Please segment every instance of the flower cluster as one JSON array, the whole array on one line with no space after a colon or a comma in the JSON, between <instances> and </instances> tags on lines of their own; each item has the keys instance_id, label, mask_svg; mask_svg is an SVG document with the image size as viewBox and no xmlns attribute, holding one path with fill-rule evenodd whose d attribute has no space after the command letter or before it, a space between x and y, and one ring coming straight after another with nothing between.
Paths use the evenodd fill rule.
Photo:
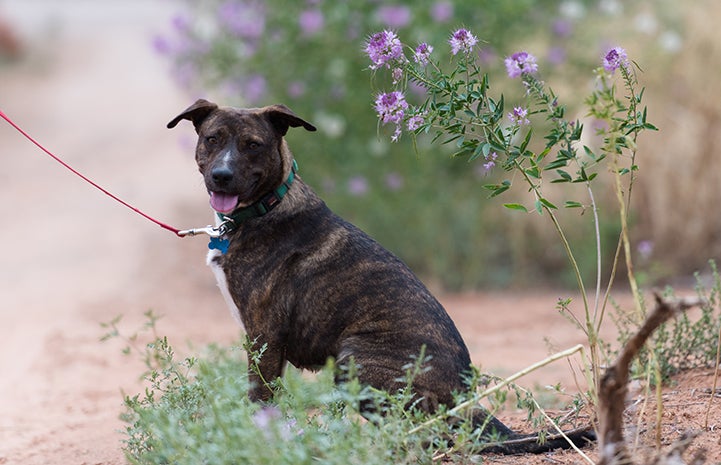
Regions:
<instances>
[{"instance_id":1,"label":"flower cluster","mask_svg":"<svg viewBox=\"0 0 721 465\"><path fill-rule=\"evenodd\" d=\"M262 431L267 440L274 440L279 438L285 441L292 439L293 436L299 436L304 434L303 429L298 428L297 421L293 418L284 421L282 412L276 407L271 406L262 408L253 414L252 421L257 428Z\"/></svg>"},{"instance_id":2,"label":"flower cluster","mask_svg":"<svg viewBox=\"0 0 721 465\"><path fill-rule=\"evenodd\" d=\"M371 36L367 42L365 50L372 62L370 68L375 70L383 66L390 67L390 63L402 57L403 53L402 45L396 34L392 31L385 30Z\"/></svg>"},{"instance_id":3,"label":"flower cluster","mask_svg":"<svg viewBox=\"0 0 721 465\"><path fill-rule=\"evenodd\" d=\"M451 47L451 53L456 56L459 52L470 53L478 41L477 37L466 29L462 28L454 32L449 40L449 43Z\"/></svg>"},{"instance_id":4,"label":"flower cluster","mask_svg":"<svg viewBox=\"0 0 721 465\"><path fill-rule=\"evenodd\" d=\"M413 51L412 61L406 58L403 52L404 46L394 31L386 30L372 35L366 45L366 52L372 64L370 68L374 70L385 67L390 70L394 90L377 94L374 107L381 124L392 124L396 127L391 139L394 143L400 139L404 126L410 132L433 128L440 134L445 132L452 136L450 140L459 140L460 153L470 153L475 159L481 151L478 141L467 141L462 137L464 125L474 124L484 126L486 131L497 131L497 140L510 141L522 127L531 125L530 117L532 113L527 106L516 105L506 114L510 125L503 125L491 109L495 105L483 92L471 87L473 82L479 82L483 71L476 61L483 61L471 53L479 39L469 30L461 28L454 31L448 41L450 55L458 56L459 66L465 68L468 81L461 79L450 85L454 74L444 74L439 63L429 68L434 47L423 41ZM539 69L535 56L527 51L518 51L503 59L507 76L512 79L522 77L527 96L533 94L556 115L558 103L542 90L543 84L534 77ZM628 56L622 47L614 47L605 54L602 65L609 73L628 65ZM404 93L408 87L427 94L426 103L418 106L409 104ZM495 166L498 154L484 151L484 168L488 170ZM459 94L474 95L474 100L455 101ZM459 108L474 121L467 121L458 116ZM575 128L572 121L561 132ZM448 89L466 86L463 92ZM487 115L483 118L478 111L488 111ZM553 121L559 121L560 116L552 116Z\"/></svg>"},{"instance_id":5,"label":"flower cluster","mask_svg":"<svg viewBox=\"0 0 721 465\"><path fill-rule=\"evenodd\" d=\"M516 78L521 76L524 74L534 74L537 72L538 68L535 57L531 54L525 51L521 51L513 54L505 59L505 64L507 73L510 78Z\"/></svg>"},{"instance_id":6,"label":"flower cluster","mask_svg":"<svg viewBox=\"0 0 721 465\"><path fill-rule=\"evenodd\" d=\"M407 129L410 131L414 131L418 129L425 123L425 119L423 115L418 115L418 114L410 117L407 122Z\"/></svg>"},{"instance_id":7,"label":"flower cluster","mask_svg":"<svg viewBox=\"0 0 721 465\"><path fill-rule=\"evenodd\" d=\"M430 55L433 51L433 47L427 43L423 42L416 47L414 54L414 61L422 66L425 66L429 63Z\"/></svg>"},{"instance_id":8,"label":"flower cluster","mask_svg":"<svg viewBox=\"0 0 721 465\"><path fill-rule=\"evenodd\" d=\"M618 68L623 67L625 70L629 64L627 53L623 48L619 47L614 47L609 50L604 56L602 62L605 70L610 73L614 73Z\"/></svg>"},{"instance_id":9,"label":"flower cluster","mask_svg":"<svg viewBox=\"0 0 721 465\"><path fill-rule=\"evenodd\" d=\"M496 161L498 156L496 152L492 152L487 155L484 156L485 164L484 162L483 167L485 171L489 171L496 166Z\"/></svg>"},{"instance_id":10,"label":"flower cluster","mask_svg":"<svg viewBox=\"0 0 721 465\"><path fill-rule=\"evenodd\" d=\"M375 70L385 67L391 70L392 83L397 89L405 82L404 77L407 72L415 76L411 81L413 85L419 84L418 88L422 93L433 87L432 78L427 75L424 69L430 62L434 47L426 42L421 42L413 51L413 62L405 58L403 51L403 45L394 31L385 30L372 35L366 44L365 50L371 62L370 69ZM427 112L409 105L402 90L395 90L391 92L378 94L375 103L375 109L378 117L383 124L395 124L395 131L392 137L394 142L399 140L404 122L408 131L414 132L427 124ZM448 41L451 55L455 56L460 54L466 60L473 60L471 52L478 43L478 39L469 29L461 28L454 31ZM535 56L522 50L504 59L509 77L513 78L526 74L535 74L538 69ZM517 106L508 115L511 125L516 127L530 124L527 108ZM495 157L486 161L490 168L494 164ZM432 73L439 70L437 65ZM414 66L419 67L413 71Z\"/></svg>"},{"instance_id":11,"label":"flower cluster","mask_svg":"<svg viewBox=\"0 0 721 465\"><path fill-rule=\"evenodd\" d=\"M398 140L402 131L401 126L405 113L408 108L408 104L405 99L404 95L399 91L379 94L376 99L375 104L375 109L379 118L384 124L389 123L396 123L396 130L392 139L394 141Z\"/></svg>"},{"instance_id":12,"label":"flower cluster","mask_svg":"<svg viewBox=\"0 0 721 465\"><path fill-rule=\"evenodd\" d=\"M518 126L525 125L529 125L530 121L528 118L528 111L526 108L519 106L515 106L513 111L508 113L508 118L512 125Z\"/></svg>"}]
</instances>

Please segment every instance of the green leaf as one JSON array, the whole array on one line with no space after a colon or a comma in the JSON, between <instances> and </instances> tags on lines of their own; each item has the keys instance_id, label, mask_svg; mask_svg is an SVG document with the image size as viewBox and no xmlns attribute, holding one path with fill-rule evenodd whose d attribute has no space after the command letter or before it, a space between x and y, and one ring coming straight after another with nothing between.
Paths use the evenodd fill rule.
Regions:
<instances>
[{"instance_id":1,"label":"green leaf","mask_svg":"<svg viewBox=\"0 0 721 465\"><path fill-rule=\"evenodd\" d=\"M485 142L485 143L481 145L482 152L484 157L488 157L490 154L491 149L491 145L489 142Z\"/></svg>"},{"instance_id":2,"label":"green leaf","mask_svg":"<svg viewBox=\"0 0 721 465\"><path fill-rule=\"evenodd\" d=\"M442 144L448 144L460 138L463 138L464 136L460 134L456 135L455 135L443 141Z\"/></svg>"},{"instance_id":3,"label":"green leaf","mask_svg":"<svg viewBox=\"0 0 721 465\"><path fill-rule=\"evenodd\" d=\"M519 149L520 152L524 152L529 144L533 133L533 129L529 129Z\"/></svg>"},{"instance_id":4,"label":"green leaf","mask_svg":"<svg viewBox=\"0 0 721 465\"><path fill-rule=\"evenodd\" d=\"M506 180L499 184L487 184L483 186L486 189L492 191L489 197L490 198L496 197L507 190L511 187L511 181Z\"/></svg>"},{"instance_id":5,"label":"green leaf","mask_svg":"<svg viewBox=\"0 0 721 465\"><path fill-rule=\"evenodd\" d=\"M543 159L547 156L551 149L549 148L547 148L545 149L537 155L536 159L537 163L541 163Z\"/></svg>"},{"instance_id":6,"label":"green leaf","mask_svg":"<svg viewBox=\"0 0 721 465\"><path fill-rule=\"evenodd\" d=\"M556 172L559 176L561 179L558 181L569 182L572 180L572 176L564 170L558 169L557 168Z\"/></svg>"},{"instance_id":7,"label":"green leaf","mask_svg":"<svg viewBox=\"0 0 721 465\"><path fill-rule=\"evenodd\" d=\"M487 143L483 144L478 144L469 158L469 161L472 161L480 157L481 153L485 152L485 148L487 144Z\"/></svg>"},{"instance_id":8,"label":"green leaf","mask_svg":"<svg viewBox=\"0 0 721 465\"><path fill-rule=\"evenodd\" d=\"M559 157L544 167L544 170L547 171L559 168L566 167L568 164L568 160L564 158Z\"/></svg>"},{"instance_id":9,"label":"green leaf","mask_svg":"<svg viewBox=\"0 0 721 465\"><path fill-rule=\"evenodd\" d=\"M530 168L528 168L524 170L526 174L530 177L537 179L540 179L540 173L538 168L539 167L534 165Z\"/></svg>"},{"instance_id":10,"label":"green leaf","mask_svg":"<svg viewBox=\"0 0 721 465\"><path fill-rule=\"evenodd\" d=\"M565 208L583 208L583 204L580 203L575 201L566 201L564 205Z\"/></svg>"},{"instance_id":11,"label":"green leaf","mask_svg":"<svg viewBox=\"0 0 721 465\"><path fill-rule=\"evenodd\" d=\"M502 205L504 206L504 207L509 209L512 210L522 211L527 213L528 211L526 207L520 204L516 203L507 203Z\"/></svg>"},{"instance_id":12,"label":"green leaf","mask_svg":"<svg viewBox=\"0 0 721 465\"><path fill-rule=\"evenodd\" d=\"M496 151L501 153L506 151L506 148L497 141L495 140L491 140L493 141L489 141L490 143L491 148Z\"/></svg>"},{"instance_id":13,"label":"green leaf","mask_svg":"<svg viewBox=\"0 0 721 465\"><path fill-rule=\"evenodd\" d=\"M540 215L543 213L543 207L541 201L540 203L540 199L537 199L534 204L536 212Z\"/></svg>"},{"instance_id":14,"label":"green leaf","mask_svg":"<svg viewBox=\"0 0 721 465\"><path fill-rule=\"evenodd\" d=\"M539 201L545 206L550 209L556 210L559 208L552 203L546 199L544 198L539 198Z\"/></svg>"},{"instance_id":15,"label":"green leaf","mask_svg":"<svg viewBox=\"0 0 721 465\"><path fill-rule=\"evenodd\" d=\"M654 125L651 123L644 123L643 127L646 129L657 131L658 131L658 128Z\"/></svg>"}]
</instances>

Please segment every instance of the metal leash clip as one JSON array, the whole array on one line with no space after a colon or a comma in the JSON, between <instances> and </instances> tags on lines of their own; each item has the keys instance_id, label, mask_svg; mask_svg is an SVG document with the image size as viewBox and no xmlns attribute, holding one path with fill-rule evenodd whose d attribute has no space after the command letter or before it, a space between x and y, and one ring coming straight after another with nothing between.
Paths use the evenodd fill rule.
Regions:
<instances>
[{"instance_id":1,"label":"metal leash clip","mask_svg":"<svg viewBox=\"0 0 721 465\"><path fill-rule=\"evenodd\" d=\"M176 234L181 237L198 235L205 234L212 238L219 238L223 236L230 231L231 228L234 223L232 219L228 218L216 227L209 225L204 227L185 230L180 231Z\"/></svg>"}]
</instances>

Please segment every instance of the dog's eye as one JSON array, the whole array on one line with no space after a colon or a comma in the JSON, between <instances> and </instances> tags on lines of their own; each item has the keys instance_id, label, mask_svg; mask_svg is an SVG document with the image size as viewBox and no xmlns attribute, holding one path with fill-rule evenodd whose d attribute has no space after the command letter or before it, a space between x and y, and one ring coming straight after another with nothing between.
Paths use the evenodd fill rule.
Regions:
<instances>
[{"instance_id":1,"label":"dog's eye","mask_svg":"<svg viewBox=\"0 0 721 465\"><path fill-rule=\"evenodd\" d=\"M217 142L217 137L213 136L210 136L206 137L206 142L211 145L215 145Z\"/></svg>"},{"instance_id":2,"label":"dog's eye","mask_svg":"<svg viewBox=\"0 0 721 465\"><path fill-rule=\"evenodd\" d=\"M249 149L254 150L259 148L261 144L255 141L250 141L247 146L248 146Z\"/></svg>"}]
</instances>

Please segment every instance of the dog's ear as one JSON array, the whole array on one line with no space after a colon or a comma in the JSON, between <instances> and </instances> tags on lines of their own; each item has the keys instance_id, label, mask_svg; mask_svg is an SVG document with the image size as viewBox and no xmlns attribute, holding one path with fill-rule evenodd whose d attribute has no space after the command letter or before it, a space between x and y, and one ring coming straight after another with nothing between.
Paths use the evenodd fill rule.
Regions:
<instances>
[{"instance_id":1,"label":"dog's ear","mask_svg":"<svg viewBox=\"0 0 721 465\"><path fill-rule=\"evenodd\" d=\"M290 127L302 127L309 131L316 131L316 127L294 114L289 108L282 104L277 104L263 108L264 111L281 136L285 135Z\"/></svg>"},{"instance_id":2,"label":"dog's ear","mask_svg":"<svg viewBox=\"0 0 721 465\"><path fill-rule=\"evenodd\" d=\"M202 123L212 112L218 108L216 104L203 99L199 99L193 104L172 120L167 124L167 128L173 128L182 120L186 119L192 121L197 133Z\"/></svg>"}]
</instances>

